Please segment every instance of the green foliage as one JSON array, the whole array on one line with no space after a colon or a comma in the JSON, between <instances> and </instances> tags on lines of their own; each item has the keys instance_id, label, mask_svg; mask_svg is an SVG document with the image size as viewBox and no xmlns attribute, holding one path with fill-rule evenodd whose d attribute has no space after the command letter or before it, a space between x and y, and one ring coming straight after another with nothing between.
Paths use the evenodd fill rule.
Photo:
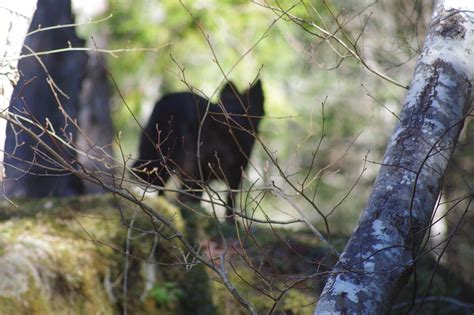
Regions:
<instances>
[{"instance_id":1,"label":"green foliage","mask_svg":"<svg viewBox=\"0 0 474 315\"><path fill-rule=\"evenodd\" d=\"M156 302L159 306L170 307L178 301L183 295L183 291L178 287L176 283L172 282L166 282L156 286L151 290L149 294Z\"/></svg>"}]
</instances>

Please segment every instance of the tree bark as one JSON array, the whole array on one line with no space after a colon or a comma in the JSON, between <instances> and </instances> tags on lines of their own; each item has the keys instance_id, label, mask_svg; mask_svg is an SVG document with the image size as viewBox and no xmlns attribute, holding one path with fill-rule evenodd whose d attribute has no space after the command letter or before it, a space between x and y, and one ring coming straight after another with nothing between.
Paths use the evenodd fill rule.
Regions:
<instances>
[{"instance_id":1,"label":"tree bark","mask_svg":"<svg viewBox=\"0 0 474 315\"><path fill-rule=\"evenodd\" d=\"M111 116L110 99L110 92L107 69L107 60L106 55L94 50L97 48L102 48L107 47L107 38L103 35L94 37L94 42L88 45L91 49L88 54L88 62L80 96L79 122L80 128L77 139L77 146L84 154L79 155L78 160L81 165L92 176L102 182L111 185L111 175L114 171L113 150L112 144L114 135L114 129ZM84 183L85 193L89 194L104 193L105 191L101 186L91 182L85 181Z\"/></svg>"},{"instance_id":2,"label":"tree bark","mask_svg":"<svg viewBox=\"0 0 474 315\"><path fill-rule=\"evenodd\" d=\"M444 0L436 3L423 50L418 60L413 79L400 115L400 119L388 144L384 159L371 195L357 227L328 280L315 310L315 314L379 314L388 313L395 298L412 273L420 245L430 225L430 219L440 191L443 175L458 139L467 111L473 103L472 85L474 78L474 1L464 1Z\"/></svg>"},{"instance_id":3,"label":"tree bark","mask_svg":"<svg viewBox=\"0 0 474 315\"><path fill-rule=\"evenodd\" d=\"M25 36L36 8L37 0L26 0L22 1L14 0L1 1L0 8L0 55L2 59L0 61L0 112L4 113L8 108L14 88L19 78L17 66L19 57ZM4 149L6 130L6 119L0 119L0 180L2 180L4 171L3 164Z\"/></svg>"},{"instance_id":4,"label":"tree bark","mask_svg":"<svg viewBox=\"0 0 474 315\"><path fill-rule=\"evenodd\" d=\"M76 124L79 94L88 56L82 51L67 51L69 47L84 47L84 42L77 37L73 27L56 27L74 23L70 1L56 0L39 0L37 9L30 27L30 32L37 31L26 38L22 54L30 55L34 52L50 52L46 54L31 56L21 59L18 65L21 76L19 84L15 87L9 109L10 116L17 115L28 119L32 122L18 121L22 126L15 126L9 122L7 128L4 163L5 169L4 189L7 197L39 198L49 196L69 196L81 193L83 189L81 180L72 174L77 158L75 152L63 143L73 143L77 132ZM68 165L59 162L48 153L47 147L53 149ZM41 136L39 141L30 135L29 131ZM53 130L58 139L44 131ZM36 31L36 29L51 27L51 29ZM62 49L67 50L62 52L54 51Z\"/></svg>"}]
</instances>

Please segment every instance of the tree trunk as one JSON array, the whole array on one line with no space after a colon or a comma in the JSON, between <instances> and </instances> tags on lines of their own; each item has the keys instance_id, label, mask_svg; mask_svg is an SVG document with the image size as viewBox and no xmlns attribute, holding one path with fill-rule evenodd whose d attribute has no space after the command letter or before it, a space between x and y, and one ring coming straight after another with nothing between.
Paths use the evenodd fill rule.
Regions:
<instances>
[{"instance_id":1,"label":"tree trunk","mask_svg":"<svg viewBox=\"0 0 474 315\"><path fill-rule=\"evenodd\" d=\"M110 101L110 93L107 69L107 62L105 54L95 51L96 48L102 48L107 47L107 41L104 35L94 37L94 42L88 45L91 49L88 54L88 60L86 74L84 79L80 96L80 100L79 121L80 129L77 140L77 146L84 154L79 155L78 160L81 165L92 176L102 182L111 185L111 174L114 172L112 168L114 164L113 157L113 149L112 145L114 128L111 116ZM85 193L90 194L101 193L106 192L101 186L91 182L85 181L84 183Z\"/></svg>"},{"instance_id":2,"label":"tree trunk","mask_svg":"<svg viewBox=\"0 0 474 315\"><path fill-rule=\"evenodd\" d=\"M36 8L37 0L25 0L21 1L15 0L2 1L0 9L0 55L2 59L0 61L0 112L4 113L8 108L13 90L19 78L17 67L19 57L25 36ZM5 142L6 128L6 119L0 119L0 180L2 180L4 171L3 164L3 150Z\"/></svg>"},{"instance_id":3,"label":"tree trunk","mask_svg":"<svg viewBox=\"0 0 474 315\"><path fill-rule=\"evenodd\" d=\"M81 193L83 188L80 179L71 174L77 158L75 152L67 147L64 143L73 143L77 132L76 123L79 93L85 72L87 57L84 51L66 51L64 52L53 52L21 59L18 65L21 76L19 84L15 87L9 110L10 116L17 115L28 119L33 123L17 120L22 126L15 126L9 121L7 128L4 165L6 177L4 181L5 193L7 197L20 197L39 198L47 196L69 196ZM35 52L45 52L72 47L83 47L84 42L75 35L74 27L54 27L74 23L70 1L56 0L40 0L29 30L34 31L40 28L53 27L52 29L38 31L27 36L22 54L26 55ZM48 152L47 147L55 151L67 165L61 163ZM39 140L31 136L29 131L41 136ZM44 131L53 129L56 137Z\"/></svg>"},{"instance_id":4,"label":"tree trunk","mask_svg":"<svg viewBox=\"0 0 474 315\"><path fill-rule=\"evenodd\" d=\"M400 115L400 119L389 142L374 189L357 227L328 280L315 310L315 314L380 314L389 312L392 303L412 272L421 243L430 226L430 218L441 188L442 177L457 141L467 110L473 104L472 85L474 78L474 1L446 1L437 1L422 53L418 60L413 79Z\"/></svg>"}]
</instances>

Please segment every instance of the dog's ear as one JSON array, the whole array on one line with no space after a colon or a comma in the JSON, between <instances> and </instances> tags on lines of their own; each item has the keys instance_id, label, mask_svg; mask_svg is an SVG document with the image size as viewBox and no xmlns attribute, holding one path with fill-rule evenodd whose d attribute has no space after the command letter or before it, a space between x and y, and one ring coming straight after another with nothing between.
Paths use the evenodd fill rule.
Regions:
<instances>
[{"instance_id":1,"label":"dog's ear","mask_svg":"<svg viewBox=\"0 0 474 315\"><path fill-rule=\"evenodd\" d=\"M239 96L238 90L232 81L228 81L224 86L221 91L220 94L220 99L227 99L231 97L233 97L234 98Z\"/></svg>"}]
</instances>

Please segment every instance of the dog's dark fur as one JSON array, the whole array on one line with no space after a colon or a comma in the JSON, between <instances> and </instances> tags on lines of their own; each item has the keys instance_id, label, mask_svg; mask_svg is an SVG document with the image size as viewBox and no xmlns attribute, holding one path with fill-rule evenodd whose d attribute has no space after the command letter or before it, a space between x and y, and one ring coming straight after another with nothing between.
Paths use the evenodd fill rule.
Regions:
<instances>
[{"instance_id":1,"label":"dog's dark fur","mask_svg":"<svg viewBox=\"0 0 474 315\"><path fill-rule=\"evenodd\" d=\"M156 104L149 121L141 135L139 149L139 157L134 166L134 172L144 180L155 185L163 186L170 177L170 172L179 176L185 189L190 189L196 198L202 197L202 186L207 184L210 179L217 179L226 182L230 189L235 190L239 188L242 177L242 170L246 168L255 140L256 135L261 118L264 114L263 102L264 97L260 79L251 88L240 95L232 82L227 83L221 92L219 104L214 104L196 94L188 92L167 94ZM232 219L235 193L229 193L226 215Z\"/></svg>"}]
</instances>

